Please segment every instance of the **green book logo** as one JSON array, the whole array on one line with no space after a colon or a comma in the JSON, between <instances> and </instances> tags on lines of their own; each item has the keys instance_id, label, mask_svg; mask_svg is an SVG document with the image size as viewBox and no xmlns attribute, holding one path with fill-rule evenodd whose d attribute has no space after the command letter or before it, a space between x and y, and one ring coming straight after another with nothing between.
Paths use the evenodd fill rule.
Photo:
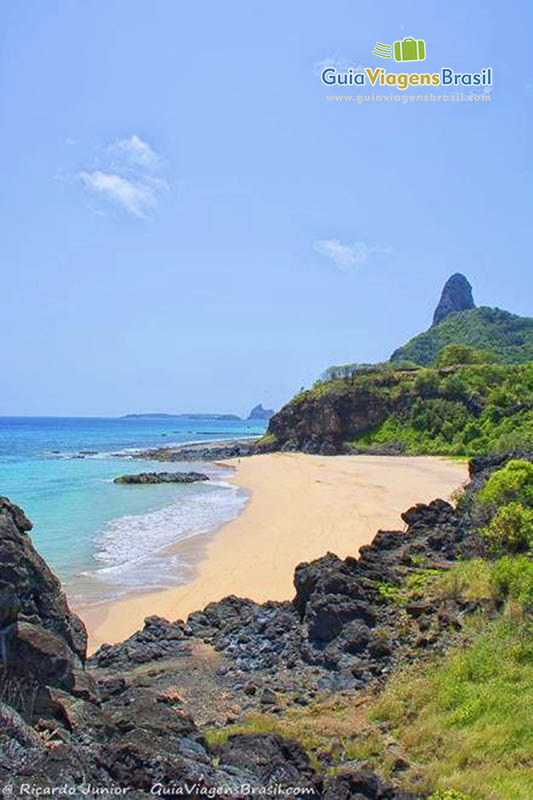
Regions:
<instances>
[{"instance_id":1,"label":"green book logo","mask_svg":"<svg viewBox=\"0 0 533 800\"><path fill-rule=\"evenodd\" d=\"M425 40L420 39L416 40L411 37L406 37L402 40L395 41L392 46L377 42L372 54L384 58L392 58L393 55L396 62L414 61L424 61L426 57L426 49Z\"/></svg>"}]
</instances>

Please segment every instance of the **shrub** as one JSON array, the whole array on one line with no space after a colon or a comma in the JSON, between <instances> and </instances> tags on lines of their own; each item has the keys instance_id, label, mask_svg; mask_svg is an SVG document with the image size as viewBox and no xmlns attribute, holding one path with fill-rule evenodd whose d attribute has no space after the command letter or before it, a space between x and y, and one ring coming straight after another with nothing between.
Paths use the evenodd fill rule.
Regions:
<instances>
[{"instance_id":1,"label":"shrub","mask_svg":"<svg viewBox=\"0 0 533 800\"><path fill-rule=\"evenodd\" d=\"M533 548L533 509L528 508L517 502L512 502L501 507L487 526L481 532L490 542L494 549L510 553L525 552Z\"/></svg>"},{"instance_id":2,"label":"shrub","mask_svg":"<svg viewBox=\"0 0 533 800\"><path fill-rule=\"evenodd\" d=\"M439 385L439 378L435 371L431 370L422 370L417 375L414 382L414 388L416 393L422 397L429 397L434 396L438 393Z\"/></svg>"},{"instance_id":3,"label":"shrub","mask_svg":"<svg viewBox=\"0 0 533 800\"><path fill-rule=\"evenodd\" d=\"M458 563L442 576L442 593L444 597L457 598L461 597L470 600L491 597L491 566L489 562L480 558L477 558Z\"/></svg>"},{"instance_id":4,"label":"shrub","mask_svg":"<svg viewBox=\"0 0 533 800\"><path fill-rule=\"evenodd\" d=\"M495 595L505 599L514 600L521 604L525 611L533 611L533 562L525 556L514 557L504 556L492 565L490 581Z\"/></svg>"},{"instance_id":5,"label":"shrub","mask_svg":"<svg viewBox=\"0 0 533 800\"><path fill-rule=\"evenodd\" d=\"M493 473L478 494L478 500L482 506L498 506L515 501L526 505L533 506L533 463L522 459L512 459L503 468Z\"/></svg>"},{"instance_id":6,"label":"shrub","mask_svg":"<svg viewBox=\"0 0 533 800\"><path fill-rule=\"evenodd\" d=\"M441 350L437 357L436 364L438 368L458 365L479 364L490 364L495 362L496 356L491 352L487 350L477 349L459 344L449 344Z\"/></svg>"}]
</instances>

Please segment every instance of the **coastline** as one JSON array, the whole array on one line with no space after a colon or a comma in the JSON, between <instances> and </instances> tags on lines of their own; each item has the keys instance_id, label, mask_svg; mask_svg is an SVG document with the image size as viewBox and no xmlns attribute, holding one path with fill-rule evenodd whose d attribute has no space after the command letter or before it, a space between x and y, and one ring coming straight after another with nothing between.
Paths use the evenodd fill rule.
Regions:
<instances>
[{"instance_id":1,"label":"coastline","mask_svg":"<svg viewBox=\"0 0 533 800\"><path fill-rule=\"evenodd\" d=\"M445 499L467 479L467 464L438 457L420 456L314 456L295 453L276 453L223 462L236 470L229 481L250 493L251 497L241 514L215 532L199 535L183 543L198 562L191 582L173 588L133 595L96 606L78 606L74 609L87 625L91 653L102 644L121 641L143 626L144 618L154 614L171 620L187 618L188 614L230 594L247 597L259 602L292 599L294 569L299 562L312 560L332 551L342 558L357 554L360 547L370 542L379 528L402 529L400 513L411 505L441 497Z\"/></svg>"}]
</instances>

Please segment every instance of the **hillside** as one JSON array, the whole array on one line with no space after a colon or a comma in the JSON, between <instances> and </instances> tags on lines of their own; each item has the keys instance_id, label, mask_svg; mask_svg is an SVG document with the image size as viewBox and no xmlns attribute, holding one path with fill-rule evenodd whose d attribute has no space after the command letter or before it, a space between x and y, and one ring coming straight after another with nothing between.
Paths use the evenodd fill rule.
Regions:
<instances>
[{"instance_id":1,"label":"hillside","mask_svg":"<svg viewBox=\"0 0 533 800\"><path fill-rule=\"evenodd\" d=\"M456 454L473 455L521 448L533 440L533 365L492 365L486 364L415 370L395 369L390 365L358 372L346 379L335 379L316 384L313 388L298 395L270 420L268 432L263 440L270 448L329 454L358 451Z\"/></svg>"},{"instance_id":2,"label":"hillside","mask_svg":"<svg viewBox=\"0 0 533 800\"><path fill-rule=\"evenodd\" d=\"M438 353L450 343L491 351L497 363L516 364L533 361L533 318L519 316L498 308L484 307L475 308L471 285L464 275L455 272L446 282L433 315L433 322L430 328L414 337L404 345L396 349L389 360L399 368L416 365L421 366L435 366ZM372 365L353 363L329 367L320 376L320 381L348 377Z\"/></svg>"},{"instance_id":3,"label":"hillside","mask_svg":"<svg viewBox=\"0 0 533 800\"><path fill-rule=\"evenodd\" d=\"M416 336L403 346L394 351L390 360L395 363L407 360L426 366L433 365L440 350L449 344L461 344L492 351L500 363L516 364L533 361L533 318L519 316L497 308L481 307L473 309L453 312L423 333Z\"/></svg>"}]
</instances>

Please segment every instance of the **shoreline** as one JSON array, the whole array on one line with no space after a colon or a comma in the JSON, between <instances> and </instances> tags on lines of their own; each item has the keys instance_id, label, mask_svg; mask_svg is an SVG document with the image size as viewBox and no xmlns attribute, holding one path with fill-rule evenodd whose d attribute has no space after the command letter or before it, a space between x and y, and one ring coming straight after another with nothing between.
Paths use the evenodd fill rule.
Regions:
<instances>
[{"instance_id":1,"label":"shoreline","mask_svg":"<svg viewBox=\"0 0 533 800\"><path fill-rule=\"evenodd\" d=\"M467 479L467 464L429 456L318 456L295 453L274 453L223 462L235 470L229 481L252 494L240 515L213 532L198 535L175 545L175 552L180 552L180 544L193 549L197 558L193 580L172 588L138 593L94 606L75 606L75 610L85 622L89 635L89 651L93 652L104 642L112 644L123 640L143 626L144 618L155 614L173 621L231 594L249 598L258 602L291 600L293 595L293 572L299 562L313 560L332 550L340 557L357 556L360 546L370 543L378 529L402 529L400 513L417 502L428 502L438 497L446 498Z\"/></svg>"}]
</instances>

